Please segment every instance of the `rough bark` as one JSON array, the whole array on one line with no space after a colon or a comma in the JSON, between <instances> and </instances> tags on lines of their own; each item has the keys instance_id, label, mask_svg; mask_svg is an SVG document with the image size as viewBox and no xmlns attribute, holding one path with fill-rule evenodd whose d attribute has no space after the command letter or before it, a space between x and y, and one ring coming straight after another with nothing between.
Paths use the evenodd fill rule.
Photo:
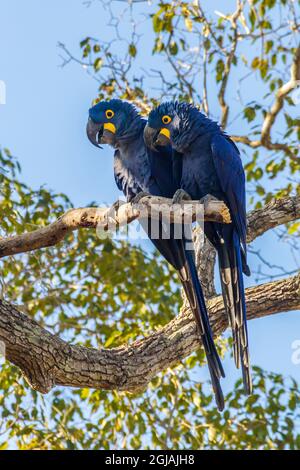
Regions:
<instances>
[{"instance_id":1,"label":"rough bark","mask_svg":"<svg viewBox=\"0 0 300 470\"><path fill-rule=\"evenodd\" d=\"M184 201L185 210L176 205L173 212L169 212L173 202L168 198L146 197L136 205L128 203L121 205L120 209L113 212L111 208L84 208L72 209L64 214L53 223L45 227L17 236L0 239L0 258L52 246L59 243L70 233L81 228L101 228L108 231L109 226L114 226L112 218L117 226L121 226L130 223L143 215L152 206L151 216L158 218L165 211L166 216L170 215L170 221L181 222L184 215L194 220L202 221L196 214L202 216L196 208L200 201ZM300 218L300 196L296 196L273 200L262 209L250 212L248 219L248 242L274 227ZM221 201L211 200L204 205L204 221L230 222L229 211ZM157 204L158 210L152 210Z\"/></svg>"},{"instance_id":2,"label":"rough bark","mask_svg":"<svg viewBox=\"0 0 300 470\"><path fill-rule=\"evenodd\" d=\"M178 316L162 328L145 338L118 348L96 350L69 344L44 329L14 306L6 302L0 301L0 341L4 345L7 359L19 367L32 387L45 394L55 385L112 389L135 391L143 389L155 374L175 364L200 347L200 342L195 322L189 309L185 303ZM248 319L252 319L287 311L300 309L300 273L297 276L248 288L246 292ZM67 232L82 227L96 227L97 208L75 210L64 215L64 221L59 220L50 226L22 236L1 241L2 256L43 247L59 242ZM248 241L252 241L270 228L300 218L300 196L287 198L271 202L262 209L249 213L249 219ZM205 245L207 266L198 267L203 280L207 279L206 292L209 299L208 306L213 332L218 337L228 326L221 297L216 295L211 281L214 261L214 254L209 245ZM197 246L197 260L200 261L200 246Z\"/></svg>"},{"instance_id":3,"label":"rough bark","mask_svg":"<svg viewBox=\"0 0 300 470\"><path fill-rule=\"evenodd\" d=\"M165 326L145 338L117 348L96 350L68 344L57 336L49 333L36 322L6 302L0 302L0 341L4 342L6 350L6 358L21 369L28 383L39 392L48 393L54 385L124 390L133 392L144 388L157 373L179 362L201 346L193 316L187 307L183 307L179 315ZM246 289L247 306L249 319L257 318L284 311L300 309L300 275L290 278ZM224 312L222 298L219 296L209 300L208 305L212 327L216 336L224 332L228 325Z\"/></svg>"},{"instance_id":4,"label":"rough bark","mask_svg":"<svg viewBox=\"0 0 300 470\"><path fill-rule=\"evenodd\" d=\"M45 227L20 235L0 240L0 258L55 245L61 241L70 233L81 228L95 228L105 230L112 230L117 226L129 224L140 217L144 217L151 212L151 218L164 218L172 222L193 221L202 221L204 216L204 220L222 223L230 223L230 217L228 209L222 201L210 200L202 204L198 201L185 201L182 205L178 204L173 205L171 199L151 196L146 196L137 204L125 203L120 205L119 209L109 208L84 208L72 209L64 214L53 223Z\"/></svg>"},{"instance_id":5,"label":"rough bark","mask_svg":"<svg viewBox=\"0 0 300 470\"><path fill-rule=\"evenodd\" d=\"M280 225L296 220L300 218L300 196L296 196L294 197L288 197L280 199L275 199L262 208L249 213L248 218L248 226L247 241L250 242L267 231Z\"/></svg>"}]
</instances>

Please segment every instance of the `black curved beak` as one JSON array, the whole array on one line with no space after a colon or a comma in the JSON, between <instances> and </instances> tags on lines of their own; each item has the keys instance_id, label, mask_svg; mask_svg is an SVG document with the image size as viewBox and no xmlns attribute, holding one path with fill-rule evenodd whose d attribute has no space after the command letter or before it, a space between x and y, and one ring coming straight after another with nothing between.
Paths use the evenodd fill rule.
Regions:
<instances>
[{"instance_id":1,"label":"black curved beak","mask_svg":"<svg viewBox=\"0 0 300 470\"><path fill-rule=\"evenodd\" d=\"M160 132L157 137L156 140L155 145L158 146L165 146L170 145L170 139L165 135Z\"/></svg>"},{"instance_id":2,"label":"black curved beak","mask_svg":"<svg viewBox=\"0 0 300 470\"><path fill-rule=\"evenodd\" d=\"M147 124L144 129L144 141L147 147L157 152L158 150L156 146L157 139L160 131L159 129L155 129L148 126L148 124Z\"/></svg>"},{"instance_id":3,"label":"black curved beak","mask_svg":"<svg viewBox=\"0 0 300 470\"><path fill-rule=\"evenodd\" d=\"M161 129L157 129L151 128L148 124L145 126L144 133L144 139L146 146L150 148L155 151L159 151L157 147L162 146L170 145L170 141L161 131Z\"/></svg>"},{"instance_id":4,"label":"black curved beak","mask_svg":"<svg viewBox=\"0 0 300 470\"><path fill-rule=\"evenodd\" d=\"M89 117L86 130L87 132L87 136L91 143L97 147L102 148L100 145L103 133L103 125L98 123L96 123L90 118Z\"/></svg>"}]
</instances>

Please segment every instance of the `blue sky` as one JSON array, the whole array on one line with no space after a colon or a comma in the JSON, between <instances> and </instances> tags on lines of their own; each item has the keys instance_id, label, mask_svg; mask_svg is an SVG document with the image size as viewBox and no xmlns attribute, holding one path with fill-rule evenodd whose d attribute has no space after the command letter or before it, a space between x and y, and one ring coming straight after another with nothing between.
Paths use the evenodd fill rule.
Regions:
<instances>
[{"instance_id":1,"label":"blue sky","mask_svg":"<svg viewBox=\"0 0 300 470\"><path fill-rule=\"evenodd\" d=\"M57 46L58 40L64 43L79 56L79 42L87 35L109 39L111 32L106 23L107 19L102 11L100 3L95 2L88 9L81 0L72 0L45 2L34 0L23 2L15 0L2 0L0 39L0 79L7 83L7 104L0 107L0 145L9 148L20 161L23 171L23 181L35 187L45 185L59 192L68 194L76 206L84 206L93 201L100 203L113 201L120 195L114 183L112 168L112 152L109 148L101 152L91 146L86 137L85 130L88 109L92 100L97 95L97 84L79 65L72 63L62 69ZM249 322L252 362L267 369L289 374L300 380L300 365L294 365L291 360L292 351L291 346L293 340L300 339L299 311ZM263 248L267 259L278 264L287 264L288 270L292 265L292 259L286 246L278 243L274 235L270 234L263 237L254 244L255 249ZM237 376L229 358L225 365L228 372L228 387ZM149 32L146 27L143 47L147 46ZM250 88L255 85L254 81L246 84ZM217 5L220 10L220 2L212 2ZM255 280L251 279L248 284L253 284Z\"/></svg>"}]
</instances>

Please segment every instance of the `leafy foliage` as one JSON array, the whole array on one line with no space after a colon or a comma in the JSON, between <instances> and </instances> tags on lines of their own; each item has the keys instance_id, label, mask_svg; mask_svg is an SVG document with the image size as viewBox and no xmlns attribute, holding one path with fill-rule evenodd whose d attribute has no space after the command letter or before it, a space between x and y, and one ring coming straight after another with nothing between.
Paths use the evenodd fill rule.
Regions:
<instances>
[{"instance_id":1,"label":"leafy foliage","mask_svg":"<svg viewBox=\"0 0 300 470\"><path fill-rule=\"evenodd\" d=\"M20 449L89 449L142 448L171 449L194 448L244 449L300 448L300 436L297 429L299 411L296 406L300 398L297 384L278 375L268 373L256 368L254 378L256 394L249 398L244 397L240 382L226 398L229 407L222 415L216 411L208 385L196 382L192 379L203 360L203 355L199 353L193 355L176 368L156 377L147 390L135 395L117 392L57 388L45 397L33 391L21 377L18 369L8 363L2 365L0 376L0 448L6 449L10 444ZM24 311L52 331L58 333L67 340L90 347L114 347L137 338L167 322L179 308L180 300L179 288L164 262L148 256L139 248L109 239L99 240L93 231L88 230L69 236L65 242L52 248L4 259L1 264L3 297L18 303ZM7 150L0 153L1 171L0 184L1 192L2 236L27 231L50 222L72 205L67 197L61 194L54 194L43 188L35 191L19 181L19 166Z\"/></svg>"},{"instance_id":2,"label":"leafy foliage","mask_svg":"<svg viewBox=\"0 0 300 470\"><path fill-rule=\"evenodd\" d=\"M107 42L89 37L81 41L82 62L99 81L98 99L116 96L133 101L144 113L163 97L198 102L203 110L222 123L231 134L236 134L236 122L250 141L260 140L263 122L279 88L288 80L299 27L296 20L299 1L277 0L255 0L245 2L235 21L234 12L214 14L207 6L204 12L199 1L156 1L149 7L147 20L152 29L153 44L144 48L135 15L146 12L145 5L130 8L132 31L127 30L124 37L117 22L111 21L115 32L114 40ZM254 396L244 397L240 383L225 397L228 407L221 415L215 410L209 386L194 380L203 361L203 354L193 355L176 368L161 374L153 380L147 390L135 395L105 391L56 389L46 396L36 393L23 380L18 369L7 363L0 367L0 450L12 445L20 449L107 449L124 448L189 449L300 449L299 386L292 380L254 367ZM65 242L55 247L1 260L1 284L3 297L14 302L51 331L59 334L66 340L89 347L114 347L134 339L168 322L178 310L181 302L178 283L163 261L135 246L111 239L101 240L90 229L67 236ZM300 191L297 175L300 168L298 156L299 123L293 99L289 95L284 98L284 111L272 128L272 140L286 143L285 149L273 151L263 141L254 147L244 142L245 167L253 204L257 206L274 196L278 197ZM49 223L73 205L64 194L55 194L45 188L35 190L20 182L18 163L6 149L0 152L0 187L1 237L29 231ZM248 74L255 75L257 82L255 89L246 88ZM105 7L114 19L113 2L103 1ZM290 235L298 235L299 223L289 226ZM143 67L147 60L152 73L145 74ZM238 97L238 112L233 105L226 109L226 103L234 103ZM65 46L61 45L68 60L73 58Z\"/></svg>"}]
</instances>

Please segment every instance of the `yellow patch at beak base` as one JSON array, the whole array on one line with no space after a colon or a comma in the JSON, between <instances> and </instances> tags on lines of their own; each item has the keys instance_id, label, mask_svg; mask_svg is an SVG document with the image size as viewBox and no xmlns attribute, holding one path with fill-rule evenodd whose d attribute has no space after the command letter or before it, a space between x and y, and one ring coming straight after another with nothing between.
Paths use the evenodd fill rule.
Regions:
<instances>
[{"instance_id":1,"label":"yellow patch at beak base","mask_svg":"<svg viewBox=\"0 0 300 470\"><path fill-rule=\"evenodd\" d=\"M161 134L168 138L169 140L170 138L170 132L167 128L163 128L161 129L159 134Z\"/></svg>"},{"instance_id":2,"label":"yellow patch at beak base","mask_svg":"<svg viewBox=\"0 0 300 470\"><path fill-rule=\"evenodd\" d=\"M114 124L110 123L105 123L104 125L104 129L109 131L114 134L116 133L116 128Z\"/></svg>"}]
</instances>

